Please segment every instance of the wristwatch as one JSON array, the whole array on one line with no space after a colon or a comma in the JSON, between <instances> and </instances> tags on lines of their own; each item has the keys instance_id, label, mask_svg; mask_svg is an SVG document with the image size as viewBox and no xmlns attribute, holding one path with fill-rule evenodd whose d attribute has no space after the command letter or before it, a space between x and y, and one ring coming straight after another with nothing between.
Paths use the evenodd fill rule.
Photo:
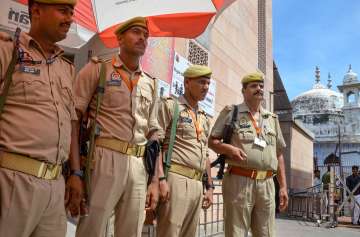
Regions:
<instances>
[{"instance_id":1,"label":"wristwatch","mask_svg":"<svg viewBox=\"0 0 360 237\"><path fill-rule=\"evenodd\" d=\"M205 188L207 189L205 190L214 189L215 189L215 186L213 182L211 184L207 183L206 184Z\"/></svg>"},{"instance_id":2,"label":"wristwatch","mask_svg":"<svg viewBox=\"0 0 360 237\"><path fill-rule=\"evenodd\" d=\"M70 173L70 175L78 176L79 178L83 179L84 175L84 174L83 170L71 170Z\"/></svg>"}]
</instances>

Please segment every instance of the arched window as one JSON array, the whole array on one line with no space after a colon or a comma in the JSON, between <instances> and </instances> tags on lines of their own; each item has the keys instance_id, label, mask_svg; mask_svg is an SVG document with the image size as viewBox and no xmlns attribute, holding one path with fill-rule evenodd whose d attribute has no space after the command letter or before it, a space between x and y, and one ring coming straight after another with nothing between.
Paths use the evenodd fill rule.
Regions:
<instances>
[{"instance_id":1,"label":"arched window","mask_svg":"<svg viewBox=\"0 0 360 237\"><path fill-rule=\"evenodd\" d=\"M356 102L356 100L355 93L351 91L347 93L347 96L346 94L348 104L355 104Z\"/></svg>"}]
</instances>

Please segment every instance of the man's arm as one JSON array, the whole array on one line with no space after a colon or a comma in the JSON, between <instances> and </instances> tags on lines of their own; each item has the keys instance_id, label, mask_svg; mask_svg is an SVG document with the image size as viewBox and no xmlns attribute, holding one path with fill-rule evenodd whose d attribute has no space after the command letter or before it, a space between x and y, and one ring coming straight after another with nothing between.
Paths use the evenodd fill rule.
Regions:
<instances>
[{"instance_id":1,"label":"man's arm","mask_svg":"<svg viewBox=\"0 0 360 237\"><path fill-rule=\"evenodd\" d=\"M211 169L210 162L209 158L207 158L206 163L207 182L206 189L207 189L204 195L202 207L205 209L208 209L213 203L213 190L214 192L213 181L211 175Z\"/></svg>"},{"instance_id":2,"label":"man's arm","mask_svg":"<svg viewBox=\"0 0 360 237\"><path fill-rule=\"evenodd\" d=\"M69 176L66 185L65 207L70 211L72 216L78 216L80 213L80 204L82 200L84 193L83 187L83 183L80 176L73 174ZM81 114L77 112L79 120L72 121L71 142L70 149L69 162L70 170L78 172L81 170L80 162L79 147L79 121L81 121Z\"/></svg>"},{"instance_id":3,"label":"man's arm","mask_svg":"<svg viewBox=\"0 0 360 237\"><path fill-rule=\"evenodd\" d=\"M234 146L230 144L222 143L221 139L216 137L210 136L208 141L209 147L210 148L214 151L219 154L224 154L228 157L232 159L237 161L241 161L245 160L247 156L244 151L240 148Z\"/></svg>"},{"instance_id":4,"label":"man's arm","mask_svg":"<svg viewBox=\"0 0 360 237\"><path fill-rule=\"evenodd\" d=\"M285 167L284 158L282 154L282 153L278 153L277 157L278 161L277 179L279 183L280 188L279 192L280 204L280 211L284 211L287 208L288 204L287 183L286 185Z\"/></svg>"}]
</instances>

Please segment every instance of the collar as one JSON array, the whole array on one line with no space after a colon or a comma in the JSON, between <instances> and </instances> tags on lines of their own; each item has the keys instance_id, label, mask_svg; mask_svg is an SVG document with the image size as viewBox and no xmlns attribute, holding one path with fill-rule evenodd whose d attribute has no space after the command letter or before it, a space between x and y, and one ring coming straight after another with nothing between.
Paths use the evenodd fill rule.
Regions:
<instances>
[{"instance_id":1,"label":"collar","mask_svg":"<svg viewBox=\"0 0 360 237\"><path fill-rule=\"evenodd\" d=\"M188 102L184 96L185 95L180 95L182 96L179 96L178 100L180 105L184 105L190 109L192 109L191 105ZM205 112L200 108L199 104L197 104L196 108L194 108L197 112L198 113L200 112L201 113Z\"/></svg>"},{"instance_id":2,"label":"collar","mask_svg":"<svg viewBox=\"0 0 360 237\"><path fill-rule=\"evenodd\" d=\"M238 110L239 108L239 112L250 112L250 110L245 102L243 102L243 103L239 105ZM269 116L270 114L271 116L271 112L270 112L266 110L260 105L260 110L259 108L260 112L259 110L261 116L264 117L264 118Z\"/></svg>"},{"instance_id":3,"label":"collar","mask_svg":"<svg viewBox=\"0 0 360 237\"><path fill-rule=\"evenodd\" d=\"M45 58L45 54L40 44L27 33L23 32L21 32L19 37L19 41L21 45L25 46L26 49L35 48L43 54ZM64 52L64 50L57 45L55 43L55 51L51 57L54 58L54 57L62 55Z\"/></svg>"},{"instance_id":4,"label":"collar","mask_svg":"<svg viewBox=\"0 0 360 237\"><path fill-rule=\"evenodd\" d=\"M114 68L123 69L129 73L132 73L132 71L129 69L127 67L124 63L120 58L119 54L117 54L117 55L113 57L113 61L112 61L113 63L112 64ZM139 67L134 71L134 73L142 74L143 72L141 65L139 63Z\"/></svg>"}]
</instances>

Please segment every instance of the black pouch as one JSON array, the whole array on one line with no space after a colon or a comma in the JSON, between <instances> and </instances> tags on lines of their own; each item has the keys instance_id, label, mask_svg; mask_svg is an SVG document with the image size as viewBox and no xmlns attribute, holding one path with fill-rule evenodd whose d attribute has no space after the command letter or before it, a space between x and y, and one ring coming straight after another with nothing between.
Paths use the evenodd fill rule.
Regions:
<instances>
[{"instance_id":1,"label":"black pouch","mask_svg":"<svg viewBox=\"0 0 360 237\"><path fill-rule=\"evenodd\" d=\"M145 168L149 176L148 183L148 185L151 181L155 173L157 158L159 156L160 150L160 145L158 141L153 140L149 140L147 144L146 145L144 157Z\"/></svg>"}]
</instances>

